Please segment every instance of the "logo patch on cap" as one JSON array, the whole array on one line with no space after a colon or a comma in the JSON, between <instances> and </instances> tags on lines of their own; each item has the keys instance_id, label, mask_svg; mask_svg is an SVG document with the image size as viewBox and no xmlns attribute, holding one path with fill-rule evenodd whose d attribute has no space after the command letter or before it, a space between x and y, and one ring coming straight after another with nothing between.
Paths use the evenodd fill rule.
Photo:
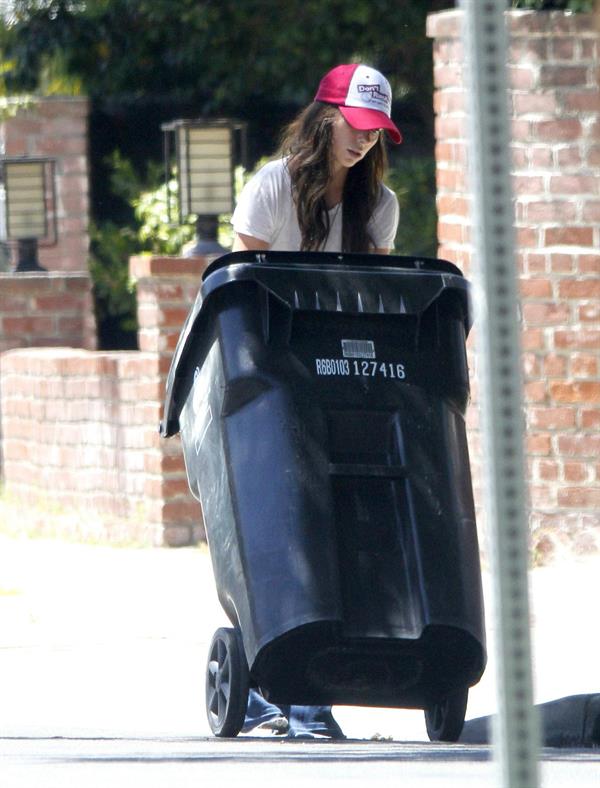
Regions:
<instances>
[{"instance_id":1,"label":"logo patch on cap","mask_svg":"<svg viewBox=\"0 0 600 788\"><path fill-rule=\"evenodd\" d=\"M389 96L381 90L381 86L378 84L370 85L372 84L358 84L357 87L358 93L367 94L367 100L376 103L382 103L386 106L389 106L390 102Z\"/></svg>"},{"instance_id":2,"label":"logo patch on cap","mask_svg":"<svg viewBox=\"0 0 600 788\"><path fill-rule=\"evenodd\" d=\"M363 65L359 65L352 76L349 86L345 105L352 107L362 107L383 112L389 117L391 113L391 88L389 83L381 73Z\"/></svg>"}]
</instances>

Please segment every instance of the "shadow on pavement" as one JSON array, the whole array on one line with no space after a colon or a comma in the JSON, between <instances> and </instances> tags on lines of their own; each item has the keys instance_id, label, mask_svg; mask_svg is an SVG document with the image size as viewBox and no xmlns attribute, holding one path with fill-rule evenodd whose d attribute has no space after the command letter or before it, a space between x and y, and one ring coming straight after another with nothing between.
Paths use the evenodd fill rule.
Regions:
<instances>
[{"instance_id":1,"label":"shadow on pavement","mask_svg":"<svg viewBox=\"0 0 600 788\"><path fill-rule=\"evenodd\" d=\"M580 694L565 697L538 705L542 734L542 745L548 747L570 748L595 747L600 746L600 694ZM469 720L465 723L460 739L462 744L488 744L490 740L490 727L492 716L487 716Z\"/></svg>"}]
</instances>

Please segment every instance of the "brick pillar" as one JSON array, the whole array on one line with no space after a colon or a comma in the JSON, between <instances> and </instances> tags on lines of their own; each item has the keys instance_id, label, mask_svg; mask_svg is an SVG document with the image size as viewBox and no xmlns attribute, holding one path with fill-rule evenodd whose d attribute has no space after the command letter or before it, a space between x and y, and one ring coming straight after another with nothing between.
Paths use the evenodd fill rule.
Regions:
<instances>
[{"instance_id":1,"label":"brick pillar","mask_svg":"<svg viewBox=\"0 0 600 788\"><path fill-rule=\"evenodd\" d=\"M161 396L160 407L161 419L166 379L174 349L185 319L196 297L201 281L201 276L210 261L206 258L140 257L130 259L130 274L137 283L138 318L139 326L138 338L140 350L157 355ZM204 538L201 508L189 491L181 444L178 436L166 440L158 436L158 419L155 432L149 433L145 459L147 501L153 501L155 519L163 522L165 543L175 546L193 543Z\"/></svg>"},{"instance_id":2,"label":"brick pillar","mask_svg":"<svg viewBox=\"0 0 600 788\"><path fill-rule=\"evenodd\" d=\"M40 263L50 270L87 271L89 238L88 232L89 212L88 155L88 125L89 103L87 98L75 97L45 97L37 99L26 109L21 109L15 117L8 118L0 123L0 151L7 156L45 156L55 159L57 214L57 245L50 247L41 246L39 252Z\"/></svg>"},{"instance_id":3,"label":"brick pillar","mask_svg":"<svg viewBox=\"0 0 600 788\"><path fill-rule=\"evenodd\" d=\"M600 467L597 460L600 448L600 130L599 41L591 15L554 12L510 11L508 17L510 40L508 68L510 83L508 99L512 123L513 180L518 264L522 301L522 338L533 546L541 553L552 552L560 542L581 551L600 544ZM468 273L471 256L470 196L468 192L464 53L460 37L461 11L449 11L428 16L427 33L434 41L438 231L440 257L454 261ZM470 436L475 477L480 460L475 415L472 410Z\"/></svg>"}]
</instances>

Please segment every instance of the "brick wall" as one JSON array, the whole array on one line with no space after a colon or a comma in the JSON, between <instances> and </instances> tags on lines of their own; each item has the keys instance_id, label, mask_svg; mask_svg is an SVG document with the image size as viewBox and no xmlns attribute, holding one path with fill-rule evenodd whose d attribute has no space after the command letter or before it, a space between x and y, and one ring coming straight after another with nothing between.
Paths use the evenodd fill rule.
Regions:
<instances>
[{"instance_id":1,"label":"brick wall","mask_svg":"<svg viewBox=\"0 0 600 788\"><path fill-rule=\"evenodd\" d=\"M4 352L2 359L1 409L6 488L12 498L40 506L47 511L69 510L78 515L78 535L84 538L97 537L99 528L126 522L130 535L148 541L159 541L162 535L160 511L152 494L152 478L146 472L155 447L159 408L160 382L156 355L136 352L94 352L71 348L33 348Z\"/></svg>"},{"instance_id":2,"label":"brick wall","mask_svg":"<svg viewBox=\"0 0 600 788\"><path fill-rule=\"evenodd\" d=\"M75 308L81 324L84 307L68 298L74 282L82 295L87 276L71 274L25 275L3 275L13 290L0 292L0 324L14 332L7 346L24 348L5 352L0 357L0 422L3 428L4 481L9 498L72 513L62 521L81 538L134 538L139 541L177 545L194 543L204 537L200 504L190 495L179 438L161 439L158 433L168 369L177 338L197 292L207 260L196 258L183 259L138 257L131 260L131 275L137 281L140 351L92 352L71 347L22 347L29 344L47 344L58 337L51 334L50 312ZM50 311L35 323L42 306ZM56 326L65 324L55 315Z\"/></svg>"},{"instance_id":3,"label":"brick wall","mask_svg":"<svg viewBox=\"0 0 600 788\"><path fill-rule=\"evenodd\" d=\"M88 162L88 123L89 99L77 97L46 97L37 99L33 105L19 111L17 115L0 123L0 152L8 156L45 156L55 159L57 212L57 245L49 247L41 246L39 252L40 263L50 270L87 271L89 204Z\"/></svg>"},{"instance_id":4,"label":"brick wall","mask_svg":"<svg viewBox=\"0 0 600 788\"><path fill-rule=\"evenodd\" d=\"M522 340L527 433L526 439L531 497L531 524L534 546L541 551L556 549L557 543L566 542L582 550L599 543L600 467L598 463L600 437L600 94L598 69L599 41L591 16L583 14L509 11L510 42L508 68L510 82L509 105L512 122L513 179L517 244L517 261L522 301ZM447 11L428 17L428 35L434 39L434 59L439 256L456 262L468 275L471 258L470 200L467 180L466 95L463 47L460 38L461 11ZM479 483L480 458L476 409L472 408L470 435L476 487ZM478 390L474 362L474 394Z\"/></svg>"},{"instance_id":5,"label":"brick wall","mask_svg":"<svg viewBox=\"0 0 600 788\"><path fill-rule=\"evenodd\" d=\"M67 346L94 349L96 345L96 334L91 279L87 273L63 272L11 274L0 273L0 352L19 347L50 346Z\"/></svg>"}]
</instances>

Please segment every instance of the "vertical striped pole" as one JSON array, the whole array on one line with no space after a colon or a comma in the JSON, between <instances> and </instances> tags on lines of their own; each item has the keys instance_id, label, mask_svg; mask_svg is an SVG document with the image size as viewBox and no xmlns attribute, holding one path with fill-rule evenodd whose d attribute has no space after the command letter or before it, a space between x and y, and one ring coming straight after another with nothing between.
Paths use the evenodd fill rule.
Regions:
<instances>
[{"instance_id":1,"label":"vertical striped pole","mask_svg":"<svg viewBox=\"0 0 600 788\"><path fill-rule=\"evenodd\" d=\"M497 636L495 658L497 668L498 706L493 732L502 788L536 788L539 783L538 767L539 731L533 699L528 591L528 535L524 452L520 336L517 281L514 248L514 213L511 190L510 136L506 77L507 39L505 18L506 0L459 0L464 11L463 30L469 79L469 151L474 237L474 290L484 449L483 465L486 475L486 515L488 523L494 585L494 620Z\"/></svg>"}]
</instances>

